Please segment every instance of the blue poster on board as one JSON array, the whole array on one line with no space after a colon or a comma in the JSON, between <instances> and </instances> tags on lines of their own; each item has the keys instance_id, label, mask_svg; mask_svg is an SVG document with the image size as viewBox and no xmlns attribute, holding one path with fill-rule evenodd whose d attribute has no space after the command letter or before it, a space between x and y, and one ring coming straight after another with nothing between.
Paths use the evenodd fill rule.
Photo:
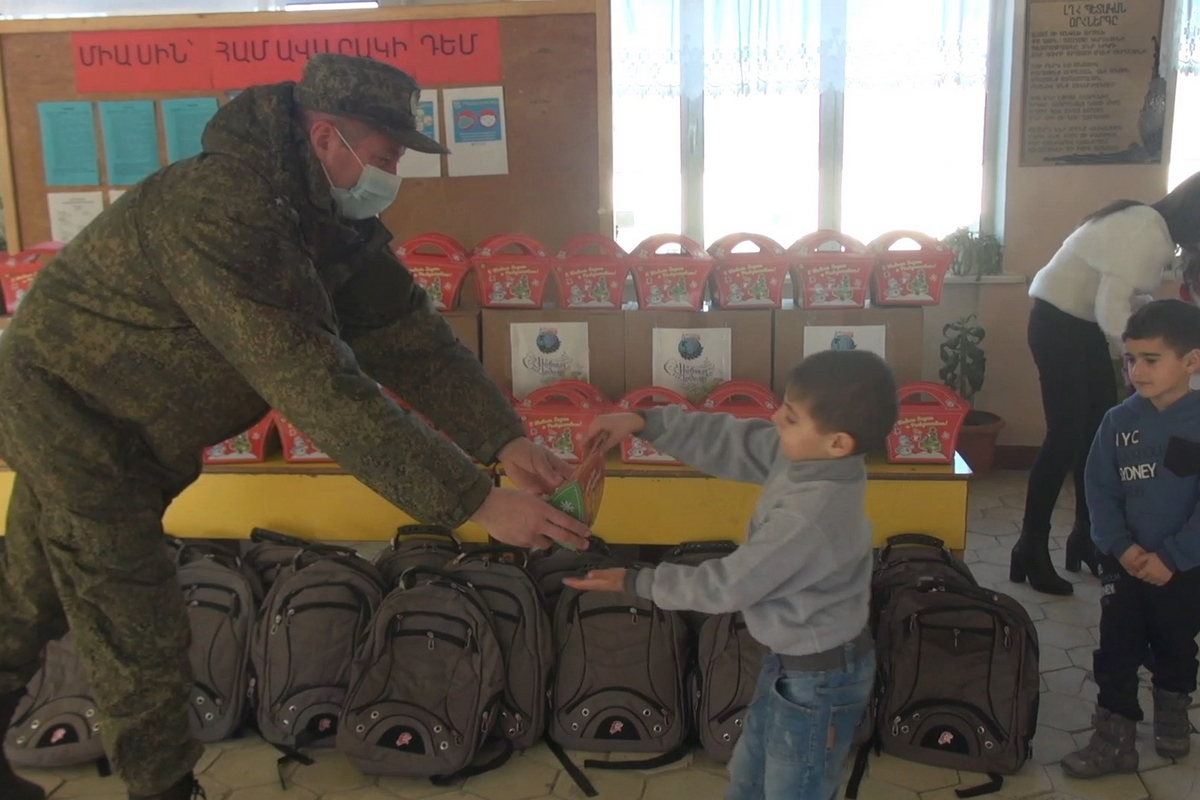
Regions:
<instances>
[{"instance_id":1,"label":"blue poster on board","mask_svg":"<svg viewBox=\"0 0 1200 800\"><path fill-rule=\"evenodd\" d=\"M210 97L165 100L161 101L166 141L168 162L170 163L199 154L202 150L201 141L202 135L208 123L218 110L217 99Z\"/></svg>"},{"instance_id":2,"label":"blue poster on board","mask_svg":"<svg viewBox=\"0 0 1200 800\"><path fill-rule=\"evenodd\" d=\"M419 111L417 117L417 121L421 131L424 135L437 140L436 122L434 104L433 100L419 101Z\"/></svg>"},{"instance_id":3,"label":"blue poster on board","mask_svg":"<svg viewBox=\"0 0 1200 800\"><path fill-rule=\"evenodd\" d=\"M500 109L501 103L498 97L453 100L452 107L454 126L454 139L456 143L498 142L503 140L503 128Z\"/></svg>"},{"instance_id":4,"label":"blue poster on board","mask_svg":"<svg viewBox=\"0 0 1200 800\"><path fill-rule=\"evenodd\" d=\"M115 186L125 186L134 185L159 169L161 165L157 119L154 101L103 101L99 105L107 169L107 184Z\"/></svg>"},{"instance_id":5,"label":"blue poster on board","mask_svg":"<svg viewBox=\"0 0 1200 800\"><path fill-rule=\"evenodd\" d=\"M38 110L46 183L46 187L79 186L96 186L100 183L98 151L93 105L89 102L43 102L38 104Z\"/></svg>"}]
</instances>

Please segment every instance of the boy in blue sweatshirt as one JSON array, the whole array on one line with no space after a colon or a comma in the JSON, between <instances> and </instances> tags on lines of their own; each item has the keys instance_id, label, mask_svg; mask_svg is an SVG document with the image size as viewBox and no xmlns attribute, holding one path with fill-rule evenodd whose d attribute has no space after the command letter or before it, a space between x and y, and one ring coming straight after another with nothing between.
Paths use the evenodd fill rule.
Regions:
<instances>
[{"instance_id":1,"label":"boy in blue sweatshirt","mask_svg":"<svg viewBox=\"0 0 1200 800\"><path fill-rule=\"evenodd\" d=\"M1076 778L1137 770L1136 723L1144 717L1138 701L1138 669L1149 657L1153 667L1154 734L1157 753L1168 758L1181 758L1189 753L1191 728L1187 713L1198 675L1196 635L1200 634L1200 394L1189 391L1189 379L1200 370L1200 308L1175 299L1149 302L1130 317L1123 336L1126 362L1136 393L1106 414L1090 451L1085 474L1086 498L1092 521L1092 536L1099 556L1102 585L1100 643L1094 654L1093 672L1099 691L1094 721L1096 728L1087 746L1063 759L1063 771Z\"/></svg>"},{"instance_id":2,"label":"boy in blue sweatshirt","mask_svg":"<svg viewBox=\"0 0 1200 800\"><path fill-rule=\"evenodd\" d=\"M889 369L880 357L865 351L829 351L810 356L792 371L782 405L771 420L739 420L725 414L685 413L677 406L601 417L591 431L612 445L637 433L659 450L719 478L761 484L764 488L748 526L745 542L729 556L695 567L667 564L644 570L602 569L564 582L579 589L635 593L666 609L716 613L742 612L749 633L770 650L731 762L727 800L830 800L835 797L855 729L864 712L874 682L875 656L867 625L872 565L872 530L863 508L867 478L864 452L881 447L897 419L896 385Z\"/></svg>"}]
</instances>

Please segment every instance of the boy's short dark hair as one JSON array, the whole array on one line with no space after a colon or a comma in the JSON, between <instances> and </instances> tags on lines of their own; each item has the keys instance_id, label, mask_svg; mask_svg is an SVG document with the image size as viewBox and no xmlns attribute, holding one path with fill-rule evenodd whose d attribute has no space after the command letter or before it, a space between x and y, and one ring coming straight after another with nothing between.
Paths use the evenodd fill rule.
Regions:
<instances>
[{"instance_id":1,"label":"boy's short dark hair","mask_svg":"<svg viewBox=\"0 0 1200 800\"><path fill-rule=\"evenodd\" d=\"M791 370L786 389L788 398L802 403L822 431L847 433L854 438L856 454L882 450L898 416L897 386L890 368L879 355L863 350L828 350L809 356Z\"/></svg>"},{"instance_id":2,"label":"boy's short dark hair","mask_svg":"<svg viewBox=\"0 0 1200 800\"><path fill-rule=\"evenodd\" d=\"M1161 338L1177 355L1181 356L1200 347L1200 307L1177 299L1152 301L1132 314L1129 319L1122 337L1123 341Z\"/></svg>"}]
</instances>

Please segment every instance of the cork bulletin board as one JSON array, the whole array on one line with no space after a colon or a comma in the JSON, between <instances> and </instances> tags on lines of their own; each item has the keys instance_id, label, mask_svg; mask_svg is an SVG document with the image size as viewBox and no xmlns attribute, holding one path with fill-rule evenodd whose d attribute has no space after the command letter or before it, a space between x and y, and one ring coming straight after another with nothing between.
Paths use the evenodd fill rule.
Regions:
<instances>
[{"instance_id":1,"label":"cork bulletin board","mask_svg":"<svg viewBox=\"0 0 1200 800\"><path fill-rule=\"evenodd\" d=\"M524 232L554 249L580 232L611 233L611 89L608 9L605 0L541 0L537 2L397 7L357 12L262 13L18 21L0 23L0 179L10 253L52 238L48 192L102 192L107 206L111 184L102 140L101 105L104 101L153 100L161 165L169 163L162 101L209 97L221 105L244 86L298 78L306 53L330 49L382 58L412 71L423 86L422 100L437 94L439 117L444 90L473 85L503 86L508 174L452 176L444 157L440 177L405 178L398 200L382 217L399 241L424 232L445 232L468 247L494 233ZM91 102L98 145L99 185L47 186L39 103ZM440 138L455 150L444 124L439 124ZM468 58L462 43L472 44Z\"/></svg>"}]
</instances>

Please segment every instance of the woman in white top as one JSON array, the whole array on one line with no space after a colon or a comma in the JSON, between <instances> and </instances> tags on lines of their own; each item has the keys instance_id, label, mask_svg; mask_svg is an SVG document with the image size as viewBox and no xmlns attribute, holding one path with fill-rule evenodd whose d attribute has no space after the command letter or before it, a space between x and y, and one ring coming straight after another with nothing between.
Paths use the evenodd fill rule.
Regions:
<instances>
[{"instance_id":1,"label":"woman in white top","mask_svg":"<svg viewBox=\"0 0 1200 800\"><path fill-rule=\"evenodd\" d=\"M1181 300L1200 306L1200 248L1186 247L1182 254L1179 295ZM1190 387L1193 391L1200 390L1200 374L1191 376Z\"/></svg>"},{"instance_id":2,"label":"woman in white top","mask_svg":"<svg viewBox=\"0 0 1200 800\"><path fill-rule=\"evenodd\" d=\"M1089 448L1105 412L1117 403L1117 378L1113 369L1110 342L1119 343L1131 311L1161 285L1164 271L1174 259L1176 246L1200 244L1200 172L1154 204L1121 199L1089 215L1034 278L1028 293L1035 299L1028 326L1028 343L1038 369L1047 431L1029 477L1022 534L1011 555L1010 579L1018 583L1028 579L1032 588L1049 594L1072 594L1072 584L1055 573L1048 550L1052 514L1067 473L1073 470L1076 490L1075 522L1066 547L1065 569L1076 573L1085 562L1094 575L1098 573L1084 488L1084 469Z\"/></svg>"}]
</instances>

